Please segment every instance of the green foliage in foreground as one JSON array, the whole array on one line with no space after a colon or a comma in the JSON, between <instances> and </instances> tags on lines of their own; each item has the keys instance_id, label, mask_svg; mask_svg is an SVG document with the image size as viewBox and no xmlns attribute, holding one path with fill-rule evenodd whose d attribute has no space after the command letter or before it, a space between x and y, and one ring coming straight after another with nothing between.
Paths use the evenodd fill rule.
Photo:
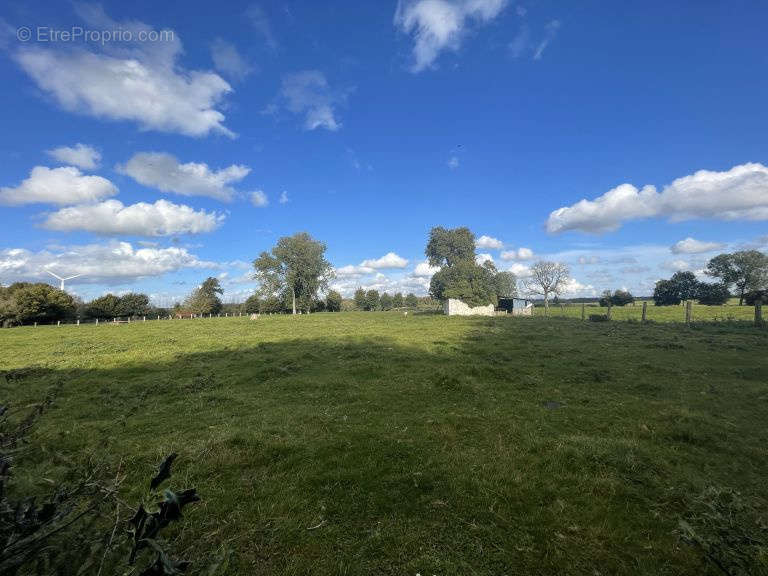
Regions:
<instances>
[{"instance_id":1,"label":"green foliage in foreground","mask_svg":"<svg viewBox=\"0 0 768 576\"><path fill-rule=\"evenodd\" d=\"M164 454L179 451L174 477L206 494L204 504L189 510L183 531L168 533L180 555L200 565L222 548L233 549L228 575L346 574L580 574L719 575L714 559L753 575L765 569L766 555L762 532L768 505L768 354L768 331L731 323L682 325L576 321L559 317L555 308L551 318L463 318L397 313L353 313L166 321L118 325L21 328L0 332L0 396L20 406L43 397L54 381L63 385L57 401L38 425L19 461L12 489L43 492L73 466L93 458L106 459L127 476L120 497L136 502L146 490L145 481Z\"/></svg>"}]
</instances>

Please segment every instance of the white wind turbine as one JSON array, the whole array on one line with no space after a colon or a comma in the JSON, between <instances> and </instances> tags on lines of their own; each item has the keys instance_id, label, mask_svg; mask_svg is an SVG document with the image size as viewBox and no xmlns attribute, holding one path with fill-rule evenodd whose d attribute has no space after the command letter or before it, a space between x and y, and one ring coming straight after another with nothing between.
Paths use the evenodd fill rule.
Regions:
<instances>
[{"instance_id":1,"label":"white wind turbine","mask_svg":"<svg viewBox=\"0 0 768 576\"><path fill-rule=\"evenodd\" d=\"M68 277L62 277L48 270L46 270L47 273L61 281L60 282L60 290L64 291L65 289L65 281L73 279L82 276L82 274L79 274Z\"/></svg>"}]
</instances>

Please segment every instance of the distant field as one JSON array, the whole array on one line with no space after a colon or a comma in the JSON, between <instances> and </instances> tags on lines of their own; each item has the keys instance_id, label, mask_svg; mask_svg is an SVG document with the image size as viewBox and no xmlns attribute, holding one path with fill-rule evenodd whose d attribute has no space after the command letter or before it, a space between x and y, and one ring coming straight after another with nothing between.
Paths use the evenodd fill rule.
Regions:
<instances>
[{"instance_id":1,"label":"distant field","mask_svg":"<svg viewBox=\"0 0 768 576\"><path fill-rule=\"evenodd\" d=\"M231 575L388 574L398 575L605 574L685 575L720 574L697 550L679 539L680 519L699 529L711 489L737 489L744 506L764 513L768 508L768 332L743 323L670 324L590 323L560 317L556 307L551 318L466 318L390 313L351 313L169 321L97 326L27 327L0 331L0 398L19 406L38 401L57 381L64 385L52 410L40 420L14 481L46 491L45 478L60 478L71 465L93 458L121 464L129 477L123 487L125 501L136 501L158 461L171 450L181 453L171 485L197 488L205 501L188 511L176 548L199 564L222 545L234 549ZM682 308L649 309L649 317L660 322L684 313ZM613 309L614 318L639 318L640 306ZM722 309L750 321L751 307ZM730 519L738 529L753 530L736 515ZM580 305L562 309L566 316L580 315ZM703 307L697 307L693 318L703 319Z\"/></svg>"},{"instance_id":2,"label":"distant field","mask_svg":"<svg viewBox=\"0 0 768 576\"><path fill-rule=\"evenodd\" d=\"M730 303L722 306L709 306L696 304L692 305L692 318L694 322L727 321L754 321L754 306L739 306ZM649 301L647 308L647 319L654 322L685 322L685 306L655 306ZM611 310L611 319L619 321L635 320L640 321L642 317L642 303L637 301L634 305L620 306L614 306ZM556 317L581 318L581 304L550 305L550 315ZM593 314L607 314L607 308L601 307L596 303L586 305L586 316ZM544 314L544 309L537 307L535 313Z\"/></svg>"}]
</instances>

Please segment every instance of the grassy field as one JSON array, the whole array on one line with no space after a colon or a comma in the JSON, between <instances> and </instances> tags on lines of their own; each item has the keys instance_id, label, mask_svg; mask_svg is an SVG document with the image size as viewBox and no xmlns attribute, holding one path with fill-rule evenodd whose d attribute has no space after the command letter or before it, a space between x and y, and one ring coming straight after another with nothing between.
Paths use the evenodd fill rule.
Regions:
<instances>
[{"instance_id":1,"label":"grassy field","mask_svg":"<svg viewBox=\"0 0 768 576\"><path fill-rule=\"evenodd\" d=\"M764 514L768 506L768 331L731 323L692 324L584 323L565 318L465 318L387 313L341 313L293 317L229 318L91 326L34 327L0 330L0 397L18 406L37 401L58 381L64 385L52 410L39 421L15 482L46 490L45 478L57 478L75 463L94 458L121 464L130 477L123 487L125 500L136 501L158 462L171 450L180 452L172 485L197 488L204 502L189 510L175 548L200 564L222 546L234 549L230 575L365 574L431 575L596 574L698 575L719 573L697 549L679 539L678 528L681 518L697 529L706 522L712 490L736 489L745 508ZM752 527L733 514L728 522L751 533Z\"/></svg>"},{"instance_id":2,"label":"grassy field","mask_svg":"<svg viewBox=\"0 0 768 576\"><path fill-rule=\"evenodd\" d=\"M742 321L749 322L754 320L754 306L740 306L730 303L722 306L692 305L692 321L697 322L737 322ZM685 322L685 306L654 306L652 302L648 302L647 313L647 320L654 322ZM618 321L642 321L642 302L637 302L633 305L611 307L611 319ZM561 305L551 305L549 314L554 317L581 318L581 304L565 304ZM607 314L607 308L602 308L595 302L594 304L586 304L585 309L587 318L590 314ZM543 308L537 307L536 312L540 314L544 313Z\"/></svg>"}]
</instances>

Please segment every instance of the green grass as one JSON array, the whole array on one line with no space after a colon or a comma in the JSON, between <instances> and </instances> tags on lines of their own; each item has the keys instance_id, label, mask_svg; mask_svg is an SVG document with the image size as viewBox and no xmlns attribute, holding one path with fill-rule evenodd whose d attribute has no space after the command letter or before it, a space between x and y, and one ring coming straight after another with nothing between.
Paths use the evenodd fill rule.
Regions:
<instances>
[{"instance_id":1,"label":"green grass","mask_svg":"<svg viewBox=\"0 0 768 576\"><path fill-rule=\"evenodd\" d=\"M45 488L44 478L58 478L74 463L95 457L123 467L130 477L123 487L125 500L135 501L159 460L171 450L180 452L171 486L197 488L204 501L189 511L175 547L200 563L222 545L234 549L231 575L354 574L443 575L494 574L716 574L697 551L678 539L678 521L691 516L693 500L710 487L737 490L755 509L766 510L768 462L768 332L743 324L676 324L592 323L556 318L465 318L387 313L343 313L293 317L229 318L108 325L23 328L0 331L0 367L14 377L0 380L0 396L19 406L39 400L56 382L64 382L57 401L36 427L15 482Z\"/></svg>"},{"instance_id":2,"label":"green grass","mask_svg":"<svg viewBox=\"0 0 768 576\"><path fill-rule=\"evenodd\" d=\"M739 306L730 303L722 306L692 305L692 318L694 322L754 322L754 306ZM653 302L649 302L647 308L647 320L666 323L670 322L685 323L685 306L654 306ZM634 305L620 306L614 306L611 310L611 319L618 321L642 321L642 303L637 301ZM550 305L550 316L581 319L581 304ZM591 314L607 314L607 308L595 304L586 304L585 308L587 317ZM535 313L544 314L544 309L537 307Z\"/></svg>"}]
</instances>

